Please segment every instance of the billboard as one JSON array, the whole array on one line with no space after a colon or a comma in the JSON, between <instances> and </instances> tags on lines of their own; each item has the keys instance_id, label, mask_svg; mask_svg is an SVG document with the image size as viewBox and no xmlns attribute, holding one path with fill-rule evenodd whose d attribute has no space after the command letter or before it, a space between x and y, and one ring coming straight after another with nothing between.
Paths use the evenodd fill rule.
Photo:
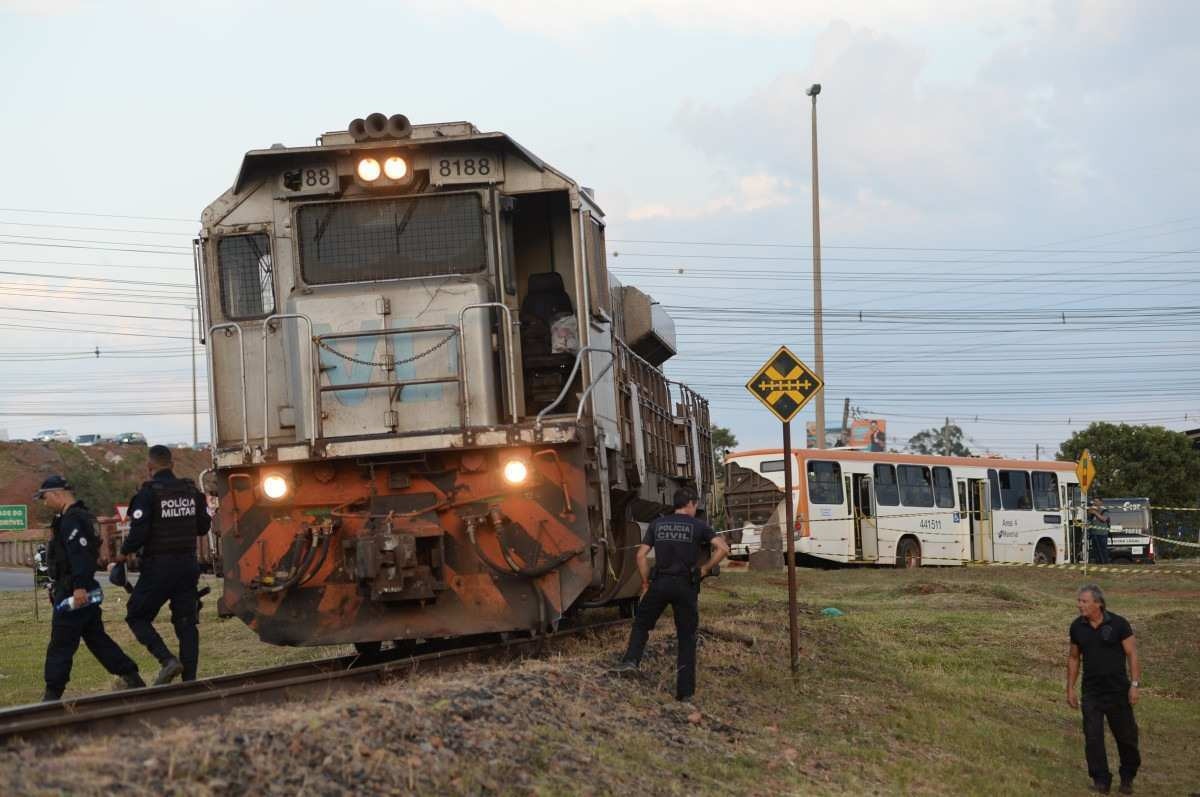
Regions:
<instances>
[{"instance_id":1,"label":"billboard","mask_svg":"<svg viewBox=\"0 0 1200 797\"><path fill-rule=\"evenodd\" d=\"M860 419L851 420L848 432L848 440L843 439L843 431L841 426L829 427L825 430L826 448L847 447L867 451L882 452L887 450L886 439L886 419ZM815 423L810 422L806 424L808 448L817 448L816 428Z\"/></svg>"}]
</instances>

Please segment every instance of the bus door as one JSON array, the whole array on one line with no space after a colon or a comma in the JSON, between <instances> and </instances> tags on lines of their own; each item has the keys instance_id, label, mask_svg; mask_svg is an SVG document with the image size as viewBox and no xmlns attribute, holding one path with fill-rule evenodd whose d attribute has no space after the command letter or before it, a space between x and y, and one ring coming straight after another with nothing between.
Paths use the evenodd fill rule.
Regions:
<instances>
[{"instance_id":1,"label":"bus door","mask_svg":"<svg viewBox=\"0 0 1200 797\"><path fill-rule=\"evenodd\" d=\"M990 561L992 557L992 521L990 500L987 479L959 479L960 502L965 491L967 499L964 513L967 517L969 525L969 558L973 561Z\"/></svg>"},{"instance_id":2,"label":"bus door","mask_svg":"<svg viewBox=\"0 0 1200 797\"><path fill-rule=\"evenodd\" d=\"M855 558L861 561L873 562L878 560L878 531L871 476L862 474L854 474L851 494L853 498L852 512L855 526Z\"/></svg>"}]
</instances>

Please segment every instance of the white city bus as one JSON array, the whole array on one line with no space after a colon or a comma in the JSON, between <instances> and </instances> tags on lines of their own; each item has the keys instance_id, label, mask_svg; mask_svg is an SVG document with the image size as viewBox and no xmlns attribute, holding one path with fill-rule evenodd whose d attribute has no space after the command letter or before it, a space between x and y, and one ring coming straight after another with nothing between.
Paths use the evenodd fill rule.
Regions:
<instances>
[{"instance_id":1,"label":"white city bus","mask_svg":"<svg viewBox=\"0 0 1200 797\"><path fill-rule=\"evenodd\" d=\"M932 456L857 451L804 449L793 452L792 472L795 515L794 539L798 555L836 562L917 567L921 565L958 565L968 561L1059 563L1075 560L1070 506L1078 505L1078 481L1071 462ZM733 552L747 554L757 547L759 533L779 503L785 465L781 449L734 452L726 456L726 504L732 527L742 530Z\"/></svg>"}]
</instances>

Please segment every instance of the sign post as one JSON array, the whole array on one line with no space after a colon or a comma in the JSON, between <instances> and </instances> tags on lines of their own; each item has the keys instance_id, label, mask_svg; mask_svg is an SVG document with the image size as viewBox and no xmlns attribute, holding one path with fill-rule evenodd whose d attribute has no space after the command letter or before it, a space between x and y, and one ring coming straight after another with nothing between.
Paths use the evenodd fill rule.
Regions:
<instances>
[{"instance_id":1,"label":"sign post","mask_svg":"<svg viewBox=\"0 0 1200 797\"><path fill-rule=\"evenodd\" d=\"M1089 517L1090 507L1088 500L1088 492L1097 472L1089 450L1085 448L1076 464L1075 471L1081 486L1083 510L1084 558L1084 574L1086 578L1090 557L1090 544L1091 538Z\"/></svg>"},{"instance_id":2,"label":"sign post","mask_svg":"<svg viewBox=\"0 0 1200 797\"><path fill-rule=\"evenodd\" d=\"M781 346L746 385L747 389L767 407L782 423L783 456L784 460L785 524L783 531L786 542L788 581L788 603L791 669L794 677L799 672L799 657L795 562L795 527L793 491L793 462L791 443L791 420L823 386L823 381L785 346Z\"/></svg>"}]
</instances>

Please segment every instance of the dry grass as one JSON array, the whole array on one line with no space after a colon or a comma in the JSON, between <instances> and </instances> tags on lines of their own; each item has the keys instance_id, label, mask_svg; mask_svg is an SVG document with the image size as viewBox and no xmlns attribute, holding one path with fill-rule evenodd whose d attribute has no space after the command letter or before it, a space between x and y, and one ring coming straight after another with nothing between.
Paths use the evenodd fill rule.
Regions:
<instances>
[{"instance_id":1,"label":"dry grass","mask_svg":"<svg viewBox=\"0 0 1200 797\"><path fill-rule=\"evenodd\" d=\"M652 640L641 676L617 681L604 672L624 645L621 633L574 643L556 658L382 685L353 695L271 709L247 708L188 727L167 728L152 744L145 735L60 745L57 759L22 745L0 754L0 793L97 793L106 792L199 794L486 793L542 794L1083 794L1086 782L1078 715L1062 701L1066 626L1072 618L1076 575L1056 571L968 570L801 572L801 677L788 675L785 594L777 578L744 573L726 575L703 595L703 624L719 632L702 638L698 713L671 700L674 654L668 617ZM1194 752L1200 669L1200 604L1177 595L1196 589L1196 577L1114 576L1104 582L1112 608L1131 619L1143 648L1147 686L1138 709L1145 769L1137 784L1142 794L1186 794L1200 788ZM821 617L825 605L847 612L839 619Z\"/></svg>"}]
</instances>

